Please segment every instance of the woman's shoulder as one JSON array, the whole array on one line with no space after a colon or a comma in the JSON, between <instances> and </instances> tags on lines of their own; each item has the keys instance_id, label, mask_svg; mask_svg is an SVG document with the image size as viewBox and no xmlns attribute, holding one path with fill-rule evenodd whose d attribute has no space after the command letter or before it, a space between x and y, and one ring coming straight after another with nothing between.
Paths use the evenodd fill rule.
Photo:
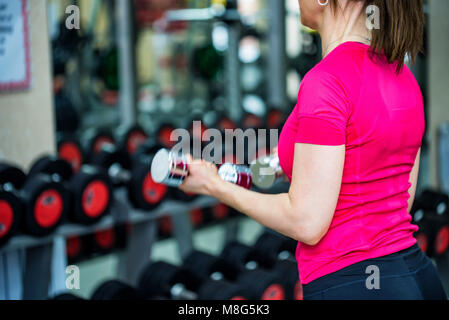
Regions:
<instances>
[{"instance_id":1,"label":"woman's shoulder","mask_svg":"<svg viewBox=\"0 0 449 320\"><path fill-rule=\"evenodd\" d=\"M357 81L362 75L366 58L368 53L368 46L361 43L348 42L339 46L331 52L306 74L303 81L315 81L318 79L331 79L340 81L342 83Z\"/></svg>"}]
</instances>

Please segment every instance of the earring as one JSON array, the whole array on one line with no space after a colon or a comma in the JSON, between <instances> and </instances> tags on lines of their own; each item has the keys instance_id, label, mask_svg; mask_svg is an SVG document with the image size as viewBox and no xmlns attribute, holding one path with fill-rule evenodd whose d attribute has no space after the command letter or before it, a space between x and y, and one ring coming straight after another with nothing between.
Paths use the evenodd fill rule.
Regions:
<instances>
[{"instance_id":1,"label":"earring","mask_svg":"<svg viewBox=\"0 0 449 320\"><path fill-rule=\"evenodd\" d=\"M325 0L323 3L322 0L318 0L318 4L322 6L324 6L328 5L329 1L330 0Z\"/></svg>"}]
</instances>

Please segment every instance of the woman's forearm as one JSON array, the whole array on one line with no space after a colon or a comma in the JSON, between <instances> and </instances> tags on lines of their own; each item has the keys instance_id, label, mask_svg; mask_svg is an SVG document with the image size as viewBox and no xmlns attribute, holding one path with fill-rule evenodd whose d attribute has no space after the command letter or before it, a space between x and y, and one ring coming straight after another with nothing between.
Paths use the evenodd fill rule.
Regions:
<instances>
[{"instance_id":1,"label":"woman's forearm","mask_svg":"<svg viewBox=\"0 0 449 320\"><path fill-rule=\"evenodd\" d=\"M301 232L302 226L301 227L300 215L292 206L290 198L287 193L271 195L272 194L263 194L245 189L228 182L222 181L218 181L210 187L210 194L225 204L243 213L265 226L294 239L305 242L309 240L305 232Z\"/></svg>"}]
</instances>

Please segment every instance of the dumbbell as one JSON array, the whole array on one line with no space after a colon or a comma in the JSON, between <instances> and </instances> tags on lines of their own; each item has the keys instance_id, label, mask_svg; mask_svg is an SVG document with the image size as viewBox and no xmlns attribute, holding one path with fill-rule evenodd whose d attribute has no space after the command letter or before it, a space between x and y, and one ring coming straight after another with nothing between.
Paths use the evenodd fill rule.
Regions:
<instances>
[{"instance_id":1,"label":"dumbbell","mask_svg":"<svg viewBox=\"0 0 449 320\"><path fill-rule=\"evenodd\" d=\"M264 286L259 287L257 292L265 299L274 299L283 300L284 298L291 299L293 298L294 287L298 280L296 263L286 260L278 261L271 256L255 248L234 241L227 244L220 256L229 263L234 263L245 269L248 273L254 272L259 277L265 281ZM267 272L271 277L262 275ZM262 290L262 287L266 289Z\"/></svg>"},{"instance_id":2,"label":"dumbbell","mask_svg":"<svg viewBox=\"0 0 449 320\"><path fill-rule=\"evenodd\" d=\"M172 219L170 215L163 215L157 220L158 222L158 237L159 239L163 238L167 238L171 236L173 232L173 223Z\"/></svg>"},{"instance_id":3,"label":"dumbbell","mask_svg":"<svg viewBox=\"0 0 449 320\"><path fill-rule=\"evenodd\" d=\"M447 210L449 202L449 198L446 194L431 190L426 190L418 196L413 205L411 212L413 222L418 225L419 229L415 234L418 244L425 253L431 257L437 257L441 256L447 252L449 248L449 215L447 214Z\"/></svg>"},{"instance_id":4,"label":"dumbbell","mask_svg":"<svg viewBox=\"0 0 449 320\"><path fill-rule=\"evenodd\" d=\"M250 168L252 179L254 185L261 189L268 189L279 182L283 180L284 174L280 165L278 155L268 155L257 159L251 163Z\"/></svg>"},{"instance_id":5,"label":"dumbbell","mask_svg":"<svg viewBox=\"0 0 449 320\"><path fill-rule=\"evenodd\" d=\"M284 300L284 290L279 277L265 270L259 269L254 265L250 268L245 267L237 260L229 260L222 257L224 256L217 257L201 251L192 251L184 261L184 267L199 277L205 278L209 278L213 280L225 280L239 285L243 291L243 296L250 299L261 300L277 299Z\"/></svg>"},{"instance_id":6,"label":"dumbbell","mask_svg":"<svg viewBox=\"0 0 449 320\"><path fill-rule=\"evenodd\" d=\"M171 134L175 129L174 125L169 124L162 124L159 128L157 132L156 137L158 144L159 144L166 148L172 148L176 142L177 141L171 141L170 136L171 138Z\"/></svg>"},{"instance_id":7,"label":"dumbbell","mask_svg":"<svg viewBox=\"0 0 449 320\"><path fill-rule=\"evenodd\" d=\"M173 152L166 149L161 149L156 154L153 159L151 166L151 174L155 182L167 185L173 187L177 187L182 184L185 179L188 175L188 165L186 156L181 154L176 154ZM221 165L218 173L223 180L232 182L248 189L251 185L251 178L249 169L243 166L239 166L230 163L226 163Z\"/></svg>"},{"instance_id":8,"label":"dumbbell","mask_svg":"<svg viewBox=\"0 0 449 320\"><path fill-rule=\"evenodd\" d=\"M99 301L106 300L142 300L142 296L138 290L127 284L121 281L117 280L110 280L101 284L94 292L91 297L91 300L95 300Z\"/></svg>"},{"instance_id":9,"label":"dumbbell","mask_svg":"<svg viewBox=\"0 0 449 320\"><path fill-rule=\"evenodd\" d=\"M104 170L88 165L83 166L78 173L74 174L71 166L67 161L55 157L45 156L38 159L32 166L28 175L31 177L41 174L47 175L55 183L61 184L66 189L67 198L71 203L68 216L71 221L84 224L92 224L97 222L103 217L108 214L112 201L112 188L110 180Z\"/></svg>"},{"instance_id":10,"label":"dumbbell","mask_svg":"<svg viewBox=\"0 0 449 320\"><path fill-rule=\"evenodd\" d=\"M90 252L90 254L98 255L102 255L107 254L115 250L124 249L126 248L128 235L130 227L126 224L118 224L112 227L96 231L86 237L88 249Z\"/></svg>"},{"instance_id":11,"label":"dumbbell","mask_svg":"<svg viewBox=\"0 0 449 320\"><path fill-rule=\"evenodd\" d=\"M132 155L136 153L140 147L142 145L148 140L148 136L144 129L138 125L134 125L130 127L119 128L116 133L116 139L118 142L118 148L123 150L127 152L128 154Z\"/></svg>"},{"instance_id":12,"label":"dumbbell","mask_svg":"<svg viewBox=\"0 0 449 320\"><path fill-rule=\"evenodd\" d=\"M5 164L0 164L0 180L2 199L2 203L3 229L4 237L9 237L17 230L21 209L23 207L23 216L22 223L24 231L32 235L39 236L44 236L50 234L56 228L66 215L68 208L68 201L66 191L62 184L54 181L48 175L40 174L32 177L28 177L19 169L11 165Z\"/></svg>"},{"instance_id":13,"label":"dumbbell","mask_svg":"<svg viewBox=\"0 0 449 320\"><path fill-rule=\"evenodd\" d=\"M135 156L131 157L125 152L117 149L113 146L106 146L93 158L92 163L107 170L109 176L115 186L121 186L126 185L128 197L134 207L144 210L150 210L154 209L161 204L166 195L168 190L167 186L155 182L150 173L149 170L153 155L148 155L138 152Z\"/></svg>"},{"instance_id":14,"label":"dumbbell","mask_svg":"<svg viewBox=\"0 0 449 320\"><path fill-rule=\"evenodd\" d=\"M259 237L253 247L259 251L275 259L284 260L288 260L295 261L295 254L297 245L297 241L274 232L268 231L264 231Z\"/></svg>"},{"instance_id":15,"label":"dumbbell","mask_svg":"<svg viewBox=\"0 0 449 320\"><path fill-rule=\"evenodd\" d=\"M96 155L106 146L116 145L116 140L112 132L105 128L94 128L86 131L86 133L82 136L81 140L81 144L88 160L91 161L94 156Z\"/></svg>"},{"instance_id":16,"label":"dumbbell","mask_svg":"<svg viewBox=\"0 0 449 320\"><path fill-rule=\"evenodd\" d=\"M414 211L421 209L432 212L434 212L438 215L442 215L446 213L449 207L449 196L443 193L437 191L431 190L425 190L415 199L414 206Z\"/></svg>"},{"instance_id":17,"label":"dumbbell","mask_svg":"<svg viewBox=\"0 0 449 320\"><path fill-rule=\"evenodd\" d=\"M79 301L86 300L76 295L69 293L63 293L58 295L57 295L52 298L51 299L51 300L68 301Z\"/></svg>"},{"instance_id":18,"label":"dumbbell","mask_svg":"<svg viewBox=\"0 0 449 320\"><path fill-rule=\"evenodd\" d=\"M286 298L289 299L302 300L302 286L299 279L297 263L296 264L295 254L297 245L297 241L294 240L274 232L266 231L258 238L253 248L267 255L276 261L274 266L272 267L271 271L283 276L284 283L283 283L286 290Z\"/></svg>"},{"instance_id":19,"label":"dumbbell","mask_svg":"<svg viewBox=\"0 0 449 320\"><path fill-rule=\"evenodd\" d=\"M66 241L66 253L69 264L72 264L80 261L84 259L85 258L87 258L89 253L87 249L86 236L81 236L75 235L77 236L72 236L67 238Z\"/></svg>"},{"instance_id":20,"label":"dumbbell","mask_svg":"<svg viewBox=\"0 0 449 320\"><path fill-rule=\"evenodd\" d=\"M65 134L58 134L57 139L57 147L58 157L65 160L71 164L74 174L80 171L82 166L85 161L85 156L82 148L77 137L73 134L69 134L63 133Z\"/></svg>"},{"instance_id":21,"label":"dumbbell","mask_svg":"<svg viewBox=\"0 0 449 320\"><path fill-rule=\"evenodd\" d=\"M144 270L139 281L139 289L147 299L148 298L161 295L174 300L194 300L198 299L217 300L233 300L242 299L242 292L239 286L222 280L208 280L204 281L185 268L176 266L163 261L159 261L148 265Z\"/></svg>"},{"instance_id":22,"label":"dumbbell","mask_svg":"<svg viewBox=\"0 0 449 320\"><path fill-rule=\"evenodd\" d=\"M286 118L285 114L279 109L275 108L271 108L267 113L266 118L266 128L269 129L276 129L281 130L285 122Z\"/></svg>"}]
</instances>

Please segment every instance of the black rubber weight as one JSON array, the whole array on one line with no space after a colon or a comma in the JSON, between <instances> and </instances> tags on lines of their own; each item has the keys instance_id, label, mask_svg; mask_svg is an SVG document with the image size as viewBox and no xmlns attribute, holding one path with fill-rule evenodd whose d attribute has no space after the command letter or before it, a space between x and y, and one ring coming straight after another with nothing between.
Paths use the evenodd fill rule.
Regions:
<instances>
[{"instance_id":1,"label":"black rubber weight","mask_svg":"<svg viewBox=\"0 0 449 320\"><path fill-rule=\"evenodd\" d=\"M118 280L109 280L100 285L95 291L92 296L90 300L136 300L141 299L141 296L137 290L129 285Z\"/></svg>"}]
</instances>

